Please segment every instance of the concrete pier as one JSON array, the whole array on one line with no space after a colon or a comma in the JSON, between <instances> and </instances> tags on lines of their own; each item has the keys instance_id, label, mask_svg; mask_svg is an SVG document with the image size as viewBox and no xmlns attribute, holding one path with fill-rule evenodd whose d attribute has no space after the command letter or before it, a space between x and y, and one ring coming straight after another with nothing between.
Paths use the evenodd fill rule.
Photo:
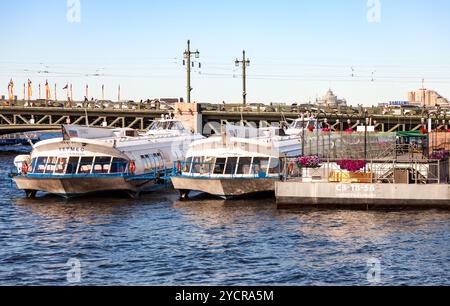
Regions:
<instances>
[{"instance_id":1,"label":"concrete pier","mask_svg":"<svg viewBox=\"0 0 450 306\"><path fill-rule=\"evenodd\" d=\"M450 209L450 185L446 184L430 184L426 185L406 184L350 184L319 182L276 182L276 195L278 207L282 209L287 208L304 208L308 207L323 208L350 208L373 209L396 208L427 209L437 208L442 209Z\"/></svg>"}]
</instances>

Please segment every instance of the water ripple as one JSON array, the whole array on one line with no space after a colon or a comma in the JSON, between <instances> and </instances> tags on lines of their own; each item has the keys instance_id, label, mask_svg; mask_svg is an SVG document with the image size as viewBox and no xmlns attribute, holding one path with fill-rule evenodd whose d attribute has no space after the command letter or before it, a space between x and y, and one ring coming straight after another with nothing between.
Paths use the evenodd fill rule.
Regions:
<instances>
[{"instance_id":1,"label":"water ripple","mask_svg":"<svg viewBox=\"0 0 450 306\"><path fill-rule=\"evenodd\" d=\"M382 285L450 285L450 213L441 211L409 212L299 211L278 211L273 200L225 202L203 198L189 202L179 202L176 193L170 191L147 195L136 201L125 198L95 198L66 201L53 196L47 196L38 200L26 200L20 192L10 188L9 183L0 180L0 285L67 285L68 260L74 258L81 261L82 285L344 285L367 285L367 259L378 258L382 265ZM15 155L2 153L0 157L0 175L5 178Z\"/></svg>"}]
</instances>

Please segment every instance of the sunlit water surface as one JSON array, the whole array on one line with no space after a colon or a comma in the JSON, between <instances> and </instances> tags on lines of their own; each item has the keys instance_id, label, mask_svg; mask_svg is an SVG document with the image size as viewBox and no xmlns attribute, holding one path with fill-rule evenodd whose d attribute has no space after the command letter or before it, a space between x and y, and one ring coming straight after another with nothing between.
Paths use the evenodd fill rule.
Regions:
<instances>
[{"instance_id":1,"label":"sunlit water surface","mask_svg":"<svg viewBox=\"0 0 450 306\"><path fill-rule=\"evenodd\" d=\"M12 188L10 182L2 180L0 184L0 285L67 285L70 267L66 265L70 258L81 262L81 285L369 285L367 260L374 259L381 261L381 285L450 285L450 212L441 211L364 212L356 211L278 211L273 199L262 198L248 201L225 202L202 196L188 202L179 202L177 193L169 190L147 195L138 200L116 197L95 197L67 201L50 195L34 200L25 199L24 194ZM7 152L18 148L2 148L0 152L0 178L6 178L16 153Z\"/></svg>"}]
</instances>

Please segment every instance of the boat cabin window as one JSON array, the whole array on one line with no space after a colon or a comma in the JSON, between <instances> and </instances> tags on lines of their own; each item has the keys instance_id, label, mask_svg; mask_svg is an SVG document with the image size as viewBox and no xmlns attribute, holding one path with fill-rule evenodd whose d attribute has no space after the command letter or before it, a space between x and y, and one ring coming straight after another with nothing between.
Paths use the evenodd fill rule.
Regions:
<instances>
[{"instance_id":1,"label":"boat cabin window","mask_svg":"<svg viewBox=\"0 0 450 306\"><path fill-rule=\"evenodd\" d=\"M78 174L90 174L92 171L92 165L94 158L92 157L82 157L80 163Z\"/></svg>"},{"instance_id":2,"label":"boat cabin window","mask_svg":"<svg viewBox=\"0 0 450 306\"><path fill-rule=\"evenodd\" d=\"M255 157L253 163L253 169L255 174L263 173L267 173L268 168L269 164L269 158L265 158Z\"/></svg>"},{"instance_id":3,"label":"boat cabin window","mask_svg":"<svg viewBox=\"0 0 450 306\"><path fill-rule=\"evenodd\" d=\"M128 161L123 159L117 158L113 158L113 160L111 166L111 171L110 173L114 174L121 173L125 173L127 169L128 165Z\"/></svg>"},{"instance_id":4,"label":"boat cabin window","mask_svg":"<svg viewBox=\"0 0 450 306\"><path fill-rule=\"evenodd\" d=\"M188 157L190 158L187 158L185 163L183 171L187 173L190 173L191 171L192 161L192 157Z\"/></svg>"},{"instance_id":5,"label":"boat cabin window","mask_svg":"<svg viewBox=\"0 0 450 306\"><path fill-rule=\"evenodd\" d=\"M78 166L79 160L81 158L77 157L70 157L68 162L67 167L66 174L70 174L72 175L77 173Z\"/></svg>"},{"instance_id":6,"label":"boat cabin window","mask_svg":"<svg viewBox=\"0 0 450 306\"><path fill-rule=\"evenodd\" d=\"M219 174L223 175L224 173L226 161L226 158L217 158L214 168L214 174Z\"/></svg>"},{"instance_id":7,"label":"boat cabin window","mask_svg":"<svg viewBox=\"0 0 450 306\"><path fill-rule=\"evenodd\" d=\"M152 131L171 130L184 130L184 126L180 123L182 122L174 121L156 121L158 122L154 122L150 129Z\"/></svg>"},{"instance_id":8,"label":"boat cabin window","mask_svg":"<svg viewBox=\"0 0 450 306\"><path fill-rule=\"evenodd\" d=\"M237 173L239 175L247 175L251 174L251 170L252 158L250 157L240 157L239 160L238 164Z\"/></svg>"},{"instance_id":9,"label":"boat cabin window","mask_svg":"<svg viewBox=\"0 0 450 306\"><path fill-rule=\"evenodd\" d=\"M295 129L302 129L306 124L306 128L313 127L321 129L321 124L315 120L303 121L299 120L301 121L294 121L290 126L290 128Z\"/></svg>"},{"instance_id":10,"label":"boat cabin window","mask_svg":"<svg viewBox=\"0 0 450 306\"><path fill-rule=\"evenodd\" d=\"M204 164L202 170L202 174L212 174L214 169L214 166L216 159L215 157L205 157Z\"/></svg>"},{"instance_id":11,"label":"boat cabin window","mask_svg":"<svg viewBox=\"0 0 450 306\"><path fill-rule=\"evenodd\" d=\"M137 131L135 130L126 130L125 133L126 136L129 137L138 137L139 135Z\"/></svg>"},{"instance_id":12,"label":"boat cabin window","mask_svg":"<svg viewBox=\"0 0 450 306\"><path fill-rule=\"evenodd\" d=\"M156 169L160 170L164 169L164 161L163 157L161 153L154 153L153 155L155 162L156 165L155 166Z\"/></svg>"},{"instance_id":13,"label":"boat cabin window","mask_svg":"<svg viewBox=\"0 0 450 306\"><path fill-rule=\"evenodd\" d=\"M304 125L304 122L300 121L295 121L291 124L290 128L295 129L302 129Z\"/></svg>"},{"instance_id":14,"label":"boat cabin window","mask_svg":"<svg viewBox=\"0 0 450 306\"><path fill-rule=\"evenodd\" d=\"M56 171L55 170L57 163L57 157L49 157L47 163L45 170L45 174L52 174Z\"/></svg>"},{"instance_id":15,"label":"boat cabin window","mask_svg":"<svg viewBox=\"0 0 450 306\"><path fill-rule=\"evenodd\" d=\"M48 157L38 157L37 160L36 165L34 169L34 173L41 174L43 174L45 170L46 165Z\"/></svg>"},{"instance_id":16,"label":"boat cabin window","mask_svg":"<svg viewBox=\"0 0 450 306\"><path fill-rule=\"evenodd\" d=\"M281 172L280 161L278 158L272 158L270 159L269 170L269 174L279 174Z\"/></svg>"},{"instance_id":17,"label":"boat cabin window","mask_svg":"<svg viewBox=\"0 0 450 306\"><path fill-rule=\"evenodd\" d=\"M150 159L149 155L141 155L141 158L144 166L144 170L147 171L151 170L151 166Z\"/></svg>"},{"instance_id":18,"label":"boat cabin window","mask_svg":"<svg viewBox=\"0 0 450 306\"><path fill-rule=\"evenodd\" d=\"M202 169L204 160L204 157L194 157L193 160L191 173L198 174L202 173Z\"/></svg>"},{"instance_id":19,"label":"boat cabin window","mask_svg":"<svg viewBox=\"0 0 450 306\"><path fill-rule=\"evenodd\" d=\"M66 169L67 163L67 158L59 158L55 168L55 174L64 174Z\"/></svg>"},{"instance_id":20,"label":"boat cabin window","mask_svg":"<svg viewBox=\"0 0 450 306\"><path fill-rule=\"evenodd\" d=\"M229 157L227 160L227 162L225 172L226 175L233 175L235 174L237 165L238 159L237 157Z\"/></svg>"},{"instance_id":21,"label":"boat cabin window","mask_svg":"<svg viewBox=\"0 0 450 306\"><path fill-rule=\"evenodd\" d=\"M37 158L33 158L31 162L31 170L32 168L31 172L34 173L37 161Z\"/></svg>"},{"instance_id":22,"label":"boat cabin window","mask_svg":"<svg viewBox=\"0 0 450 306\"><path fill-rule=\"evenodd\" d=\"M110 170L111 166L111 157L97 157L95 158L94 167L94 173L97 174L108 174Z\"/></svg>"}]
</instances>

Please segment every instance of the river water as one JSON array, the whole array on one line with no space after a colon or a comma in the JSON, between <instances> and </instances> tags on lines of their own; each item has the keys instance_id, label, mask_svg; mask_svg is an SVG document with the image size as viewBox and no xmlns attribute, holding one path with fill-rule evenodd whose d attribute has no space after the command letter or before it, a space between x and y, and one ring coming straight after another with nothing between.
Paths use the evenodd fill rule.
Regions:
<instances>
[{"instance_id":1,"label":"river water","mask_svg":"<svg viewBox=\"0 0 450 306\"><path fill-rule=\"evenodd\" d=\"M0 180L0 285L280 285L450 285L450 211L409 211L375 212L335 210L331 211L277 211L274 199L261 198L252 200L226 202L202 196L188 202L179 202L177 193L167 190L147 195L138 200L116 197L94 197L67 201L50 195L34 200L25 199L24 194L12 188L9 181ZM12 148L0 150L0 178L6 178L16 153L9 152ZM69 260L76 261L77 277L73 278L73 267L68 264Z\"/></svg>"}]
</instances>

